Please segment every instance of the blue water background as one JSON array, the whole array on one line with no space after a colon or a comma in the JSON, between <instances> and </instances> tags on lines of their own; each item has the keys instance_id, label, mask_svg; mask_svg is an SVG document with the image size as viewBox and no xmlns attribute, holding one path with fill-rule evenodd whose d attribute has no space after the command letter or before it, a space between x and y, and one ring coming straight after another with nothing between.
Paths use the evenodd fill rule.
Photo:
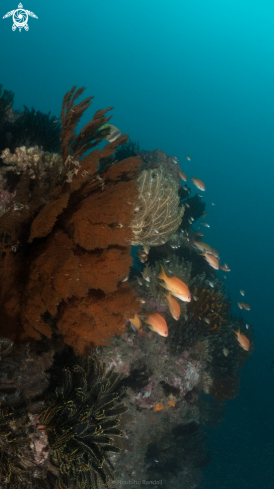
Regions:
<instances>
[{"instance_id":1,"label":"blue water background","mask_svg":"<svg viewBox=\"0 0 274 489\"><path fill-rule=\"evenodd\" d=\"M274 176L274 1L258 0L168 0L118 0L82 1L23 0L23 6L37 15L38 19L29 18L29 32L12 32L12 18L2 20L3 15L17 7L17 0L0 0L0 36L1 56L0 83L15 92L15 108L29 107L59 115L63 94L74 85L87 87L86 95L96 95L92 110L114 106L112 122L144 148L150 150L158 148L179 158L181 167L188 176L201 178L206 184L207 221L211 226L204 239L220 251L221 257L232 268L225 284L233 302L233 310L238 313L239 288L246 289L245 301L251 304L251 311L244 314L248 322L255 325L255 350L242 372L240 397L228 404L224 423L209 435L209 445L215 460L205 472L204 489L274 489L274 371L268 371L274 356L273 292L274 262L273 190ZM191 163L186 160L186 154L192 155ZM85 117L85 123L91 115L91 111Z\"/></svg>"}]
</instances>

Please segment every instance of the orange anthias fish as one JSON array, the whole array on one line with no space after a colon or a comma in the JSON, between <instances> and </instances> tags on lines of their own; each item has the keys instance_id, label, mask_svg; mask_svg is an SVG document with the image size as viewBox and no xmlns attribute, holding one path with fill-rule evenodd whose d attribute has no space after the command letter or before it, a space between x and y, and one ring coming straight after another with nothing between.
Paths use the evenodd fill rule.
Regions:
<instances>
[{"instance_id":1,"label":"orange anthias fish","mask_svg":"<svg viewBox=\"0 0 274 489\"><path fill-rule=\"evenodd\" d=\"M237 337L237 339L240 345L244 350L249 351L250 346L250 342L248 338L243 334L240 332L240 328L238 331L234 331Z\"/></svg>"},{"instance_id":2,"label":"orange anthias fish","mask_svg":"<svg viewBox=\"0 0 274 489\"><path fill-rule=\"evenodd\" d=\"M212 250L211 246L206 243L202 241L195 241L194 239L193 243L193 247L194 246L200 250L201 251L206 252L212 254Z\"/></svg>"},{"instance_id":3,"label":"orange anthias fish","mask_svg":"<svg viewBox=\"0 0 274 489\"><path fill-rule=\"evenodd\" d=\"M185 173L180 170L179 171L179 175L182 180L186 182L187 181L187 177L186 177Z\"/></svg>"},{"instance_id":4,"label":"orange anthias fish","mask_svg":"<svg viewBox=\"0 0 274 489\"><path fill-rule=\"evenodd\" d=\"M138 314L135 314L133 318L128 319L128 320L131 324L133 330L136 332L138 331L138 337L142 336L146 334L143 330L142 327L142 322Z\"/></svg>"},{"instance_id":5,"label":"orange anthias fish","mask_svg":"<svg viewBox=\"0 0 274 489\"><path fill-rule=\"evenodd\" d=\"M217 250L213 248L211 248L211 254L215 256L216 258L220 259L220 256Z\"/></svg>"},{"instance_id":6,"label":"orange anthias fish","mask_svg":"<svg viewBox=\"0 0 274 489\"><path fill-rule=\"evenodd\" d=\"M192 177L191 179L193 183L196 187L197 188L202 191L205 191L206 190L205 185L203 181L197 178Z\"/></svg>"},{"instance_id":7,"label":"orange anthias fish","mask_svg":"<svg viewBox=\"0 0 274 489\"><path fill-rule=\"evenodd\" d=\"M219 262L218 257L217 259L214 255L207 253L209 252L204 252L206 253L201 254L201 256L204 256L206 260L209 264L212 267L217 270L219 269Z\"/></svg>"},{"instance_id":8,"label":"orange anthias fish","mask_svg":"<svg viewBox=\"0 0 274 489\"><path fill-rule=\"evenodd\" d=\"M158 313L152 313L154 314L149 314L146 318L145 322L149 325L149 328L153 331L157 333L161 336L167 337L168 335L168 327L166 322L164 318Z\"/></svg>"},{"instance_id":9,"label":"orange anthias fish","mask_svg":"<svg viewBox=\"0 0 274 489\"><path fill-rule=\"evenodd\" d=\"M161 265L162 270L158 277L159 278L165 281L165 285L161 284L162 286L171 292L171 294L183 301L188 302L192 301L191 300L191 295L187 285L178 278L174 276L169 278L166 274L162 266Z\"/></svg>"},{"instance_id":10,"label":"orange anthias fish","mask_svg":"<svg viewBox=\"0 0 274 489\"><path fill-rule=\"evenodd\" d=\"M164 294L168 301L169 309L172 316L175 320L179 320L181 310L179 305L175 298L172 296L170 292L166 293L168 294Z\"/></svg>"}]
</instances>

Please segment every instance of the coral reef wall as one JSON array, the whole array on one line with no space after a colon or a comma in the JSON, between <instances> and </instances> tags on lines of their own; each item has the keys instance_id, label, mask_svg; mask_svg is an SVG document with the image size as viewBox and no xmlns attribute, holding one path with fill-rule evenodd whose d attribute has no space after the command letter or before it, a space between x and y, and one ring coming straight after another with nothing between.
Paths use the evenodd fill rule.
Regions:
<instances>
[{"instance_id":1,"label":"coral reef wall","mask_svg":"<svg viewBox=\"0 0 274 489\"><path fill-rule=\"evenodd\" d=\"M216 426L224 414L224 400L233 399L239 392L239 372L253 349L252 326L231 314L231 303L219 273L230 271L228 265L219 266L219 252L204 242L198 219L206 213L201 194L192 196L176 157L170 157L160 150L140 151L139 144L128 142L115 126L107 125L109 109L97 111L77 135L76 126L91 103L91 96L76 104L83 91L74 87L64 97L59 128L49 116L24 109L25 120L33 121L34 129L29 142L20 130L23 115L18 120L12 109L13 94L3 90L0 84L0 295L1 317L0 360L0 487L4 489L103 489L117 489L121 484L160 485L163 489L202 488L202 469L211 461L205 446L204 426ZM41 147L44 131L49 145ZM117 138L112 140L110 132L114 126ZM238 307L250 310L250 305L241 303ZM7 135L8 128L14 131L12 138ZM20 147L14 146L14 141L20 141ZM59 132L61 144L58 152Z\"/></svg>"}]
</instances>

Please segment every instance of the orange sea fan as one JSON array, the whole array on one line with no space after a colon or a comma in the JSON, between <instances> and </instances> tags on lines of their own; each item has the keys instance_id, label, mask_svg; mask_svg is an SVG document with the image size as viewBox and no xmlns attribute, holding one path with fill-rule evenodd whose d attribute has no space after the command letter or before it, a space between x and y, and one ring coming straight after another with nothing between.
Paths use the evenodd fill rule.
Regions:
<instances>
[{"instance_id":1,"label":"orange sea fan","mask_svg":"<svg viewBox=\"0 0 274 489\"><path fill-rule=\"evenodd\" d=\"M101 139L99 127L109 119L104 116L105 111L98 111L91 122L81 130L82 139L75 135L75 127L85 107L89 106L90 98L74 107L73 103L80 93L71 91L65 98L62 116L63 128L62 137L63 141L62 154L66 157L63 184L50 191L45 205L41 207L39 199L39 184L35 191L36 205L24 208L23 214L10 212L2 218L2 252L0 267L2 316L7 330L7 336L13 339L32 337L39 340L42 336L51 337L52 331L50 324L55 324L69 345L73 346L78 353L83 353L88 347L106 343L110 337L124 331L126 317L131 317L140 310L140 304L130 286L120 282L128 273L132 261L130 250L132 235L131 227L134 205L138 197L137 178L141 161L136 157L127 159L98 171L101 160L105 161L115 152L117 145L126 140L124 135L101 150L95 149L75 165L75 156L80 157ZM22 199L29 199L29 179L23 174L24 183L20 189ZM15 244L19 235L21 241L18 250ZM70 176L66 179L66 171L69 166ZM76 110L78 116L68 114Z\"/></svg>"}]
</instances>

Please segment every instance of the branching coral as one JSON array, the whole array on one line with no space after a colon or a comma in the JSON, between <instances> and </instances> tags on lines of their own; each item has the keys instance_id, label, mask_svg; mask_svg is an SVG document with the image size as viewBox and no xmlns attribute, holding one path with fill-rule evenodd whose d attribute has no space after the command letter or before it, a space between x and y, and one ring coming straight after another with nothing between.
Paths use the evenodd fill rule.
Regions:
<instances>
[{"instance_id":1,"label":"branching coral","mask_svg":"<svg viewBox=\"0 0 274 489\"><path fill-rule=\"evenodd\" d=\"M180 200L178 194L179 187L177 181L165 171L161 168L152 170L143 170L138 179L138 187L139 197L135 209L135 215L131 226L134 236L132 243L134 245L143 244L156 246L165 243L179 227L184 213L184 206L179 207Z\"/></svg>"},{"instance_id":2,"label":"branching coral","mask_svg":"<svg viewBox=\"0 0 274 489\"><path fill-rule=\"evenodd\" d=\"M60 475L57 486L61 489L86 487L97 489L102 481L105 486L109 487L109 478L113 476L113 467L108 457L108 453L121 451L114 444L114 437L119 437L124 434L117 428L121 414L127 410L126 404L121 403L122 390L118 387L122 377L113 371L106 372L104 364L95 359L90 359L85 366L76 365L71 369L67 368L63 369L62 382L56 389L47 406L38 417L41 424L40 429L46 429L48 433L50 452L50 460L59 469Z\"/></svg>"}]
</instances>

